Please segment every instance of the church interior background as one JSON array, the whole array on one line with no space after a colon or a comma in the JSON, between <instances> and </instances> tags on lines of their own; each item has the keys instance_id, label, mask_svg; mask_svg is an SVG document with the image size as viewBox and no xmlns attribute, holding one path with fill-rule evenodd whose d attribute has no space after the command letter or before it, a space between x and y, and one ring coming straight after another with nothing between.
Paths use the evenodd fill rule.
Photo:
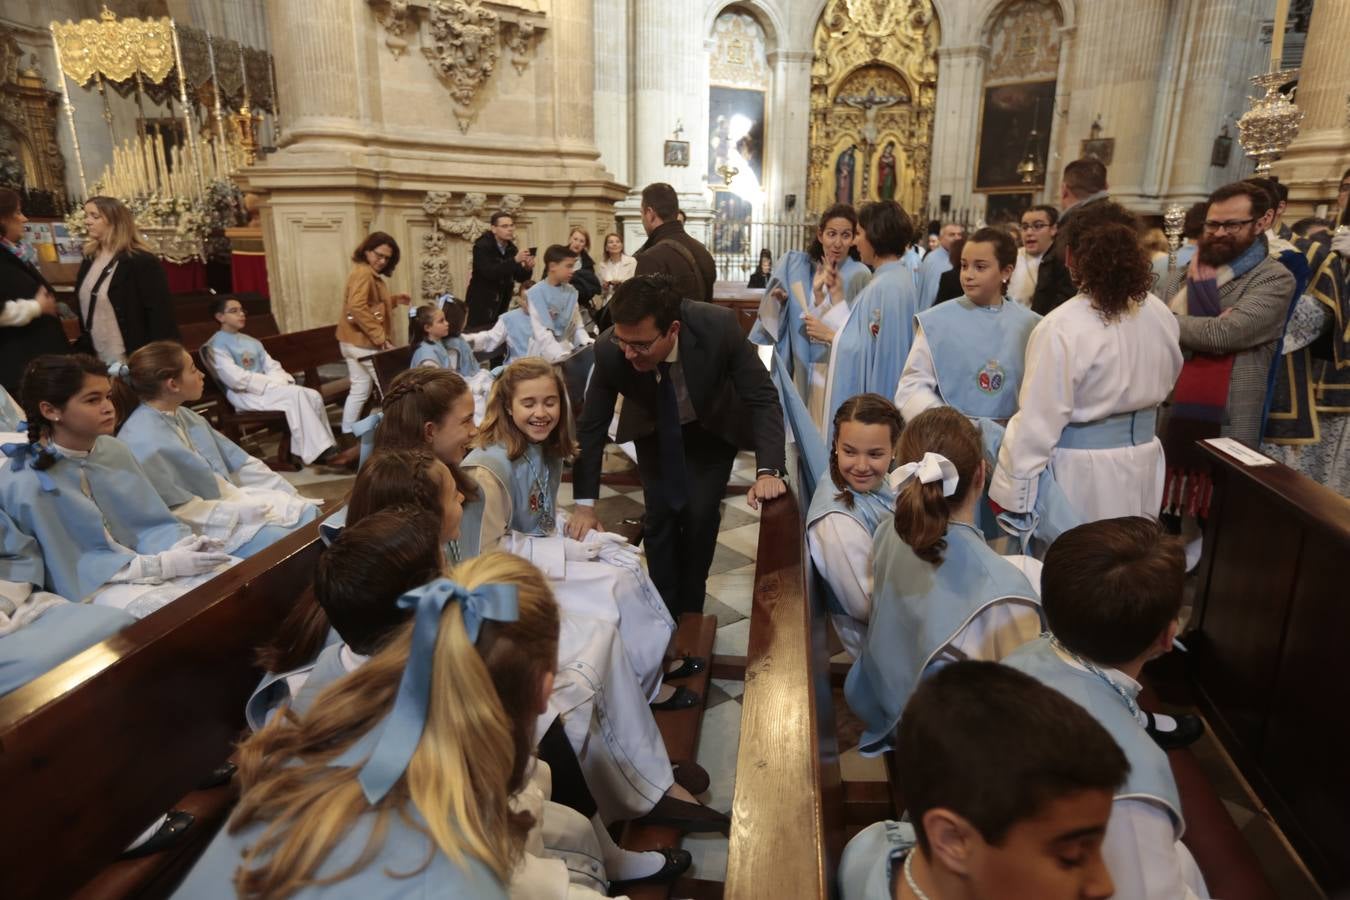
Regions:
<instances>
[{"instance_id":1,"label":"church interior background","mask_svg":"<svg viewBox=\"0 0 1350 900\"><path fill-rule=\"evenodd\" d=\"M744 283L763 248L778 256L806 244L818 215L832 203L895 198L923 225L935 220L975 225L1013 221L1033 203L1059 204L1059 174L1068 161L1090 154L1107 163L1112 197L1156 224L1170 205L1187 206L1255 169L1239 142L1237 126L1274 54L1302 79L1280 84L1305 112L1300 131L1272 169L1291 190L1289 218L1326 213L1345 162L1350 64L1350 1L1293 0L1278 25L1271 0L503 0L0 0L0 184L22 188L28 215L51 230L50 263L78 265L78 203L99 190L134 199L162 256L230 289L230 271L261 265L275 320L284 332L329 325L336 317L353 247L372 229L393 234L404 254L390 287L426 300L467 287L472 245L498 208L515 213L519 247L564 243L573 225L589 228L596 257L603 234L618 230L631 254L644 240L637 194L651 181L674 185L691 232L714 251L722 281ZM728 500L708 608L719 615L717 652L745 655L758 519L742 502ZM712 763L714 804L729 806L740 687L717 680L698 758ZM118 52L66 27L157 21L171 19L173 32L148 30L138 53ZM726 842L692 842L701 878L725 867ZM604 488L600 500L617 517L642 509L640 492ZM1230 811L1245 829L1264 825L1235 787ZM741 460L736 478L752 477L753 461ZM307 489L339 497L346 484Z\"/></svg>"}]
</instances>

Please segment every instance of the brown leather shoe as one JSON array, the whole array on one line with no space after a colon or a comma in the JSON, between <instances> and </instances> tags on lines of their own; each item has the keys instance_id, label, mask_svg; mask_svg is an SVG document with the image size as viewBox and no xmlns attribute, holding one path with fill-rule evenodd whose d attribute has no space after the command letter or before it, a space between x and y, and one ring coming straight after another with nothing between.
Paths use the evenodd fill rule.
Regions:
<instances>
[{"instance_id":1,"label":"brown leather shoe","mask_svg":"<svg viewBox=\"0 0 1350 900\"><path fill-rule=\"evenodd\" d=\"M355 470L359 461L360 451L360 444L355 444L350 447L333 455L327 459L323 460L321 464L329 467Z\"/></svg>"},{"instance_id":2,"label":"brown leather shoe","mask_svg":"<svg viewBox=\"0 0 1350 900\"><path fill-rule=\"evenodd\" d=\"M640 824L668 826L687 833L716 832L725 835L729 834L730 820L727 815L702 804L689 803L665 794L647 815L637 820Z\"/></svg>"}]
</instances>

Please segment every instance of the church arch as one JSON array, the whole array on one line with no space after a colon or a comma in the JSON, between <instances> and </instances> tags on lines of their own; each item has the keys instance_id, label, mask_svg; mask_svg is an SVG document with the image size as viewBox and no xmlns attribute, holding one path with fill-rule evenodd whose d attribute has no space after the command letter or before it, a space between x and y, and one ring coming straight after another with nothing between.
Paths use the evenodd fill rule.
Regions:
<instances>
[{"instance_id":1,"label":"church arch","mask_svg":"<svg viewBox=\"0 0 1350 900\"><path fill-rule=\"evenodd\" d=\"M714 2L709 4L705 10L704 29L705 40L714 41L717 21L727 12L739 12L750 16L757 22L764 33L767 52L771 54L783 48L786 32L780 14L772 5L756 0L734 0L734 2Z\"/></svg>"}]
</instances>

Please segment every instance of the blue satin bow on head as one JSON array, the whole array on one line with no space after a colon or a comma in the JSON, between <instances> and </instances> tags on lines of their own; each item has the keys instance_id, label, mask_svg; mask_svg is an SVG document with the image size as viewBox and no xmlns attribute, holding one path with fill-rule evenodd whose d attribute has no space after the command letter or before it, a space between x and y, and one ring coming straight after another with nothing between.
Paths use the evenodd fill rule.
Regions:
<instances>
[{"instance_id":1,"label":"blue satin bow on head","mask_svg":"<svg viewBox=\"0 0 1350 900\"><path fill-rule=\"evenodd\" d=\"M470 643L476 643L484 620L511 622L518 620L518 599L516 586L506 584L487 584L471 590L445 578L440 578L400 596L397 605L403 609L416 609L409 655L393 708L383 723L383 730L369 758L362 767L358 778L368 802L374 804L383 798L404 773L420 741L426 723L436 644L442 615L448 604L458 601Z\"/></svg>"},{"instance_id":2,"label":"blue satin bow on head","mask_svg":"<svg viewBox=\"0 0 1350 900\"><path fill-rule=\"evenodd\" d=\"M13 470L17 472L22 470L31 462L31 458L36 456L39 447L29 442L7 443L0 445L0 452L13 461ZM57 490L55 483L48 473L34 468L34 473L41 488L47 492L53 492ZM18 427L21 432L27 431L28 426L26 421L18 423Z\"/></svg>"}]
</instances>

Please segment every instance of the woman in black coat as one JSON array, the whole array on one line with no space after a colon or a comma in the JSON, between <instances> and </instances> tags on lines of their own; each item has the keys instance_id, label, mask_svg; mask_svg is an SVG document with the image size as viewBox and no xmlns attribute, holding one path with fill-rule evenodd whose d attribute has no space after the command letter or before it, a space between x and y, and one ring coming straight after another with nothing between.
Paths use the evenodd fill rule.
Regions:
<instances>
[{"instance_id":1,"label":"woman in black coat","mask_svg":"<svg viewBox=\"0 0 1350 900\"><path fill-rule=\"evenodd\" d=\"M76 278L76 296L82 329L81 342L91 342L93 352L107 362L120 361L145 344L158 340L177 340L179 335L173 313L166 275L158 259L140 237L131 212L120 200L97 195L85 203L85 224L90 237L84 248L86 258Z\"/></svg>"},{"instance_id":2,"label":"woman in black coat","mask_svg":"<svg viewBox=\"0 0 1350 900\"><path fill-rule=\"evenodd\" d=\"M0 187L0 243L5 244L0 250L0 384L17 399L23 371L29 361L39 355L68 353L70 348L57 314L54 292L38 269L18 255L26 218L22 212L19 194L12 190Z\"/></svg>"}]
</instances>

